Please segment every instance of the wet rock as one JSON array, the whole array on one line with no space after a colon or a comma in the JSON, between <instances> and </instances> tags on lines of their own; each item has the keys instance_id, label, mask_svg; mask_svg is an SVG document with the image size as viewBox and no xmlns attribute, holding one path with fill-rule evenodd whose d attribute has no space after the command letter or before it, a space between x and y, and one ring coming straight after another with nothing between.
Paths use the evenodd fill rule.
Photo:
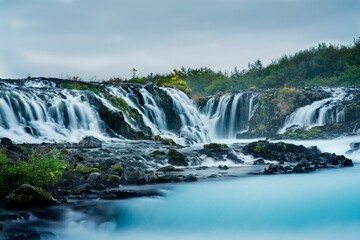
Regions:
<instances>
[{"instance_id":1,"label":"wet rock","mask_svg":"<svg viewBox=\"0 0 360 240\"><path fill-rule=\"evenodd\" d=\"M119 176L112 174L110 174L106 176L106 181L108 186L111 187L115 187L119 186L120 182L121 184L121 178Z\"/></svg>"},{"instance_id":2,"label":"wet rock","mask_svg":"<svg viewBox=\"0 0 360 240\"><path fill-rule=\"evenodd\" d=\"M84 183L86 184L83 184L73 187L71 192L72 192L73 195L76 195L87 194L91 193L91 185L88 183Z\"/></svg>"},{"instance_id":3,"label":"wet rock","mask_svg":"<svg viewBox=\"0 0 360 240\"><path fill-rule=\"evenodd\" d=\"M122 177L124 180L124 184L144 184L148 183L145 172L142 169L138 168L126 168L123 174L122 173Z\"/></svg>"},{"instance_id":4,"label":"wet rock","mask_svg":"<svg viewBox=\"0 0 360 240\"><path fill-rule=\"evenodd\" d=\"M226 144L212 143L208 143L210 144L206 144L202 147L205 149L209 149L216 150L225 149L229 148Z\"/></svg>"},{"instance_id":5,"label":"wet rock","mask_svg":"<svg viewBox=\"0 0 360 240\"><path fill-rule=\"evenodd\" d=\"M30 218L31 214L27 212L13 212L9 213L1 213L0 216L0 222L11 221L28 220Z\"/></svg>"},{"instance_id":6,"label":"wet rock","mask_svg":"<svg viewBox=\"0 0 360 240\"><path fill-rule=\"evenodd\" d=\"M261 158L253 161L253 165L264 165L265 164L265 160Z\"/></svg>"},{"instance_id":7,"label":"wet rock","mask_svg":"<svg viewBox=\"0 0 360 240\"><path fill-rule=\"evenodd\" d=\"M12 145L13 144L11 139L4 137L3 138L2 137L0 141L1 145Z\"/></svg>"},{"instance_id":8,"label":"wet rock","mask_svg":"<svg viewBox=\"0 0 360 240\"><path fill-rule=\"evenodd\" d=\"M44 207L54 205L58 203L51 195L44 190L40 188L35 187L29 184L24 184L4 198L3 202L5 207L8 208L15 209L19 209L39 207Z\"/></svg>"},{"instance_id":9,"label":"wet rock","mask_svg":"<svg viewBox=\"0 0 360 240\"><path fill-rule=\"evenodd\" d=\"M202 166L195 168L195 170L205 170L209 168L208 166Z\"/></svg>"},{"instance_id":10,"label":"wet rock","mask_svg":"<svg viewBox=\"0 0 360 240\"><path fill-rule=\"evenodd\" d=\"M169 164L177 166L188 166L188 164L186 160L184 155L176 150L174 149L169 149L168 156L169 160L168 161Z\"/></svg>"},{"instance_id":11,"label":"wet rock","mask_svg":"<svg viewBox=\"0 0 360 240\"><path fill-rule=\"evenodd\" d=\"M98 139L94 137L90 136L85 136L80 142L76 144L73 144L73 147L78 148L101 148L102 146L102 142Z\"/></svg>"},{"instance_id":12,"label":"wet rock","mask_svg":"<svg viewBox=\"0 0 360 240\"><path fill-rule=\"evenodd\" d=\"M184 182L192 182L197 181L197 177L195 175L191 174L187 175L184 179Z\"/></svg>"},{"instance_id":13,"label":"wet rock","mask_svg":"<svg viewBox=\"0 0 360 240\"><path fill-rule=\"evenodd\" d=\"M162 172L164 173L176 171L176 168L174 166L170 165L164 167L162 167L156 170L156 172Z\"/></svg>"},{"instance_id":14,"label":"wet rock","mask_svg":"<svg viewBox=\"0 0 360 240\"><path fill-rule=\"evenodd\" d=\"M283 166L278 164L273 164L273 163L269 165L269 167L264 170L264 173L267 174L273 174L282 173L284 169L284 167Z\"/></svg>"},{"instance_id":15,"label":"wet rock","mask_svg":"<svg viewBox=\"0 0 360 240\"><path fill-rule=\"evenodd\" d=\"M230 168L226 165L220 165L217 167L221 170L227 170Z\"/></svg>"},{"instance_id":16,"label":"wet rock","mask_svg":"<svg viewBox=\"0 0 360 240\"><path fill-rule=\"evenodd\" d=\"M353 162L349 159L346 159L342 162L342 166L347 167L352 167L353 166Z\"/></svg>"}]
</instances>

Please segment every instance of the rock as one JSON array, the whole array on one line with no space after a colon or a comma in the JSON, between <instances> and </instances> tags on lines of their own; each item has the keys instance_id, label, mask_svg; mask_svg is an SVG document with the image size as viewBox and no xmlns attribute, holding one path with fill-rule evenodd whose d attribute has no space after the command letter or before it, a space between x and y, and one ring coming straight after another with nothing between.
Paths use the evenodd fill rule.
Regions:
<instances>
[{"instance_id":1,"label":"rock","mask_svg":"<svg viewBox=\"0 0 360 240\"><path fill-rule=\"evenodd\" d=\"M169 138L163 138L159 135L155 135L157 136L154 136L154 141L156 141L161 143L165 145L176 145L176 144L173 139Z\"/></svg>"},{"instance_id":2,"label":"rock","mask_svg":"<svg viewBox=\"0 0 360 240\"><path fill-rule=\"evenodd\" d=\"M13 144L11 139L4 137L0 139L2 140L0 141L1 145L12 145Z\"/></svg>"},{"instance_id":3,"label":"rock","mask_svg":"<svg viewBox=\"0 0 360 240\"><path fill-rule=\"evenodd\" d=\"M196 170L205 170L209 168L208 166L200 166L196 168L194 169Z\"/></svg>"},{"instance_id":4,"label":"rock","mask_svg":"<svg viewBox=\"0 0 360 240\"><path fill-rule=\"evenodd\" d=\"M342 166L347 167L352 167L353 166L353 162L349 159L346 159L342 162Z\"/></svg>"},{"instance_id":5,"label":"rock","mask_svg":"<svg viewBox=\"0 0 360 240\"><path fill-rule=\"evenodd\" d=\"M302 160L296 165L300 167L306 167L304 168L310 167L310 163L306 160L304 160L306 159Z\"/></svg>"},{"instance_id":6,"label":"rock","mask_svg":"<svg viewBox=\"0 0 360 240\"><path fill-rule=\"evenodd\" d=\"M274 163L270 164L268 168L264 170L266 171L264 171L265 174L269 174L282 173L282 172L284 169L284 167L278 164L272 164Z\"/></svg>"},{"instance_id":7,"label":"rock","mask_svg":"<svg viewBox=\"0 0 360 240\"><path fill-rule=\"evenodd\" d=\"M87 194L91 193L91 185L88 183L84 183L86 184L83 184L76 186L72 188L72 194L75 195Z\"/></svg>"},{"instance_id":8,"label":"rock","mask_svg":"<svg viewBox=\"0 0 360 240\"><path fill-rule=\"evenodd\" d=\"M253 161L253 165L264 165L265 164L265 160L261 158Z\"/></svg>"},{"instance_id":9,"label":"rock","mask_svg":"<svg viewBox=\"0 0 360 240\"><path fill-rule=\"evenodd\" d=\"M121 181L120 177L116 175L112 174L108 174L110 175L107 175L106 180L107 184L111 187L115 187L119 186L119 185Z\"/></svg>"},{"instance_id":10,"label":"rock","mask_svg":"<svg viewBox=\"0 0 360 240\"><path fill-rule=\"evenodd\" d=\"M100 173L98 172L95 172L91 173L87 179L88 182L96 182L100 181L100 179L104 176Z\"/></svg>"},{"instance_id":11,"label":"rock","mask_svg":"<svg viewBox=\"0 0 360 240\"><path fill-rule=\"evenodd\" d=\"M123 174L122 173L122 178L124 178L124 184L144 184L148 183L145 172L141 169L137 168L126 168Z\"/></svg>"},{"instance_id":12,"label":"rock","mask_svg":"<svg viewBox=\"0 0 360 240\"><path fill-rule=\"evenodd\" d=\"M195 176L196 175L190 174L188 175L184 178L185 183L186 182L192 182L197 181L197 177Z\"/></svg>"},{"instance_id":13,"label":"rock","mask_svg":"<svg viewBox=\"0 0 360 240\"><path fill-rule=\"evenodd\" d=\"M169 149L168 156L169 160L168 161L169 164L177 166L188 166L188 164L185 159L185 156L181 153L174 149Z\"/></svg>"},{"instance_id":14,"label":"rock","mask_svg":"<svg viewBox=\"0 0 360 240\"><path fill-rule=\"evenodd\" d=\"M102 142L98 139L94 137L90 136L85 136L80 142L76 144L73 144L73 147L78 148L101 148L102 146Z\"/></svg>"},{"instance_id":15,"label":"rock","mask_svg":"<svg viewBox=\"0 0 360 240\"><path fill-rule=\"evenodd\" d=\"M206 149L210 149L217 150L222 149L229 148L226 144L210 143L211 144L207 144L203 145L203 148Z\"/></svg>"},{"instance_id":16,"label":"rock","mask_svg":"<svg viewBox=\"0 0 360 240\"><path fill-rule=\"evenodd\" d=\"M217 167L221 170L227 170L230 168L226 165L220 165Z\"/></svg>"},{"instance_id":17,"label":"rock","mask_svg":"<svg viewBox=\"0 0 360 240\"><path fill-rule=\"evenodd\" d=\"M174 166L170 165L163 167L158 169L158 170L155 171L158 172L162 172L164 173L169 172L176 171L176 168Z\"/></svg>"},{"instance_id":18,"label":"rock","mask_svg":"<svg viewBox=\"0 0 360 240\"><path fill-rule=\"evenodd\" d=\"M5 197L3 201L6 208L18 209L22 209L38 207L44 207L54 205L58 203L51 195L41 188L35 187L29 184L24 184L19 187L19 188L15 190L7 196Z\"/></svg>"}]
</instances>

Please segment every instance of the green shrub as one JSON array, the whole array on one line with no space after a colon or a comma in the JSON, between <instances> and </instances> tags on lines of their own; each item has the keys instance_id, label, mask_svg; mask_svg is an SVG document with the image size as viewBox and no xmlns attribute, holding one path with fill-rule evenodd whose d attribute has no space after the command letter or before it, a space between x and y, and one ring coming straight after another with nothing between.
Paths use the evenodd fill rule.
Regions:
<instances>
[{"instance_id":1,"label":"green shrub","mask_svg":"<svg viewBox=\"0 0 360 240\"><path fill-rule=\"evenodd\" d=\"M67 81L69 82L62 82L60 86L61 88L73 90L87 90L92 92L96 94L96 95L100 95L100 90L98 89L93 85L88 83L72 81Z\"/></svg>"},{"instance_id":2,"label":"green shrub","mask_svg":"<svg viewBox=\"0 0 360 240\"><path fill-rule=\"evenodd\" d=\"M66 164L62 160L61 152L57 150L53 150L43 155L42 155L34 151L29 157L29 161L27 162L24 161L10 162L7 158L6 154L2 151L0 153L0 197L4 196L13 190L26 183L49 190L54 190L58 179L62 174L66 167Z\"/></svg>"}]
</instances>

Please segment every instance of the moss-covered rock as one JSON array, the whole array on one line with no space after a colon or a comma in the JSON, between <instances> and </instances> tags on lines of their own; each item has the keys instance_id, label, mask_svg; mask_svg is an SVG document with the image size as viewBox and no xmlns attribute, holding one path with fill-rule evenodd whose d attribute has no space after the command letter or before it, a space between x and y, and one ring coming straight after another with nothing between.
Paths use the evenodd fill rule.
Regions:
<instances>
[{"instance_id":1,"label":"moss-covered rock","mask_svg":"<svg viewBox=\"0 0 360 240\"><path fill-rule=\"evenodd\" d=\"M186 160L184 155L181 153L174 149L170 149L167 155L168 155L169 160L168 161L169 164L177 166L188 166L188 164Z\"/></svg>"},{"instance_id":2,"label":"moss-covered rock","mask_svg":"<svg viewBox=\"0 0 360 240\"><path fill-rule=\"evenodd\" d=\"M205 149L224 149L229 147L225 144L214 143L210 143L208 144L204 144L203 147Z\"/></svg>"},{"instance_id":3,"label":"moss-covered rock","mask_svg":"<svg viewBox=\"0 0 360 240\"><path fill-rule=\"evenodd\" d=\"M24 184L15 190L7 196L5 198L3 201L5 207L8 208L15 209L19 209L39 207L44 207L53 205L57 204L57 201L47 192L41 188L35 187L29 184Z\"/></svg>"}]
</instances>

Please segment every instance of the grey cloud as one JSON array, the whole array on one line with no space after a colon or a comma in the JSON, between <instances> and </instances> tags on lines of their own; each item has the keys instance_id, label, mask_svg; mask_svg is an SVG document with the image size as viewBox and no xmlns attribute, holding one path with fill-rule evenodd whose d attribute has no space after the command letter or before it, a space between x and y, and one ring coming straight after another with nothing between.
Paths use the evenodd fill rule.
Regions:
<instances>
[{"instance_id":1,"label":"grey cloud","mask_svg":"<svg viewBox=\"0 0 360 240\"><path fill-rule=\"evenodd\" d=\"M56 0L0 1L0 30L2 34L0 40L0 74L12 77L23 77L29 72L38 75L58 75L63 72L88 78L95 75L102 79L117 75L129 76L129 69L137 67L142 75L152 72L165 72L177 67L200 67L207 66L217 69L231 69L236 66L245 67L248 62L260 58L266 63L283 54L296 51L323 41L329 42L348 43L360 35L360 2L354 0L344 1L328 0L275 0L271 1L263 0L181 0L125 0L115 1L78 0L72 1Z\"/></svg>"}]
</instances>

